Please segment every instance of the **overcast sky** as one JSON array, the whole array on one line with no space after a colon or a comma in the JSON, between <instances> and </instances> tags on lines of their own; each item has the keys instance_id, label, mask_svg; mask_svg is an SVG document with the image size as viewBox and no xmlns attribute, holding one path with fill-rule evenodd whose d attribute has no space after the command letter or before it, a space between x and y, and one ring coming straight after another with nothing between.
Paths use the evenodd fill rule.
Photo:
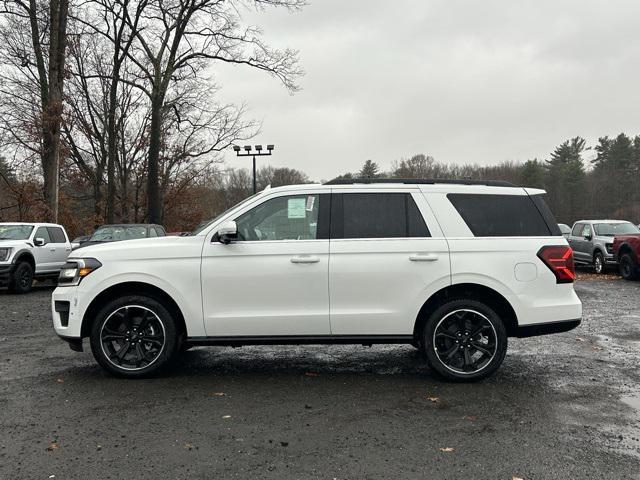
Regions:
<instances>
[{"instance_id":1,"label":"overcast sky","mask_svg":"<svg viewBox=\"0 0 640 480\"><path fill-rule=\"evenodd\" d=\"M263 27L264 37L272 47L298 49L305 76L300 79L302 90L291 97L277 80L245 68L215 67L223 101L247 102L251 116L263 122L262 132L252 143L276 143L276 150L268 163L302 169L314 180L329 179L340 173L357 170L369 157L387 169L393 161L423 152L442 162L490 164L506 160L524 161L530 158L546 158L553 147L576 134L585 137L591 146L601 135L640 134L640 1L508 0L313 0L303 11L293 14L277 10L245 15L246 20ZM249 162L227 155L228 164L248 166Z\"/></svg>"}]
</instances>

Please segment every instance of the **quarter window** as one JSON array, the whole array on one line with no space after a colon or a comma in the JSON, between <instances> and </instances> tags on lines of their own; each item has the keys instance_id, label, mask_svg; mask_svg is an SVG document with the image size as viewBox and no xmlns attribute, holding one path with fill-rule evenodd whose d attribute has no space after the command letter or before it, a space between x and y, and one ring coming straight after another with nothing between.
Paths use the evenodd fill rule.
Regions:
<instances>
[{"instance_id":1,"label":"quarter window","mask_svg":"<svg viewBox=\"0 0 640 480\"><path fill-rule=\"evenodd\" d=\"M418 237L430 237L430 233L420 212L410 193L346 193L344 194L335 194L332 203L332 238L395 238Z\"/></svg>"},{"instance_id":2,"label":"quarter window","mask_svg":"<svg viewBox=\"0 0 640 480\"><path fill-rule=\"evenodd\" d=\"M248 211L236 219L239 241L246 241L308 240L312 240L320 238L318 227L319 223L320 199L326 195L310 194L277 197L270 199Z\"/></svg>"}]
</instances>

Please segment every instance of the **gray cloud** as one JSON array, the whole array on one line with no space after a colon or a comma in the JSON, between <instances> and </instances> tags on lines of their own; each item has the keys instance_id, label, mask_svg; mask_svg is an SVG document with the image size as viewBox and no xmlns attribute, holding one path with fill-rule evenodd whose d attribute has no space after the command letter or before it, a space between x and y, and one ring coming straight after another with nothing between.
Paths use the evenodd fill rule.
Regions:
<instances>
[{"instance_id":1,"label":"gray cloud","mask_svg":"<svg viewBox=\"0 0 640 480\"><path fill-rule=\"evenodd\" d=\"M301 81L302 92L290 97L281 85L259 73L216 65L214 74L223 87L221 94L225 101L247 101L252 115L263 121L263 133L255 140L278 145L271 164L300 168L319 181L356 168L369 157L387 168L392 160L422 152L445 162L486 164L499 161L546 157L553 147L570 136L583 135L592 143L602 134L640 133L640 91L638 84L640 69L640 42L637 37L640 1L503 1L441 0L437 1L317 0L297 15L279 11L246 14L246 21L263 26L265 37L273 46L298 48L306 75ZM228 155L228 164L237 165L239 161Z\"/></svg>"}]
</instances>

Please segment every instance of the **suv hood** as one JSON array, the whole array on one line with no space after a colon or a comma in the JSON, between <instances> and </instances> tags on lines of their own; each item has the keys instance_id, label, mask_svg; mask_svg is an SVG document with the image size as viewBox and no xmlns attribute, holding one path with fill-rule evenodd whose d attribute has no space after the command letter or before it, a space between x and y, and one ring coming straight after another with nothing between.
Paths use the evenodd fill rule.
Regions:
<instances>
[{"instance_id":1,"label":"suv hood","mask_svg":"<svg viewBox=\"0 0 640 480\"><path fill-rule=\"evenodd\" d=\"M73 251L69 258L94 258L102 262L137 260L157 260L181 258L188 256L200 256L204 237L174 237L167 236L161 237L129 240L109 242L87 246L83 246Z\"/></svg>"}]
</instances>

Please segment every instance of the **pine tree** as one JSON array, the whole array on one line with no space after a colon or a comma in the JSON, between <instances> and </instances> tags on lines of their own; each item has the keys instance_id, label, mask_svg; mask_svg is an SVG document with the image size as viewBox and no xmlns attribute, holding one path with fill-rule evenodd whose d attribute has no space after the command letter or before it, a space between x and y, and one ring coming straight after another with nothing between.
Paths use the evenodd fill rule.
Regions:
<instances>
[{"instance_id":1,"label":"pine tree","mask_svg":"<svg viewBox=\"0 0 640 480\"><path fill-rule=\"evenodd\" d=\"M359 174L361 178L368 178L372 179L378 177L379 171L379 167L376 163L371 160L366 160L361 169Z\"/></svg>"}]
</instances>

